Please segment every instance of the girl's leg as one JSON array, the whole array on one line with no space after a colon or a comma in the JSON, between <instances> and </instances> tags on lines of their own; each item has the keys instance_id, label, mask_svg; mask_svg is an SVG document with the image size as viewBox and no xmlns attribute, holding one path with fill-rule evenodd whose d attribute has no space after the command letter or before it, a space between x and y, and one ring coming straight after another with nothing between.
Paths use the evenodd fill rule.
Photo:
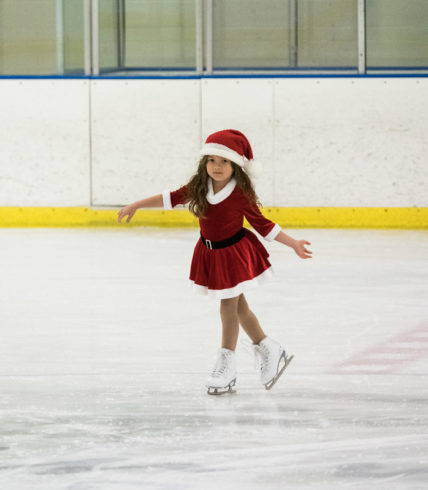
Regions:
<instances>
[{"instance_id":1,"label":"girl's leg","mask_svg":"<svg viewBox=\"0 0 428 490\"><path fill-rule=\"evenodd\" d=\"M238 338L239 331L238 308L238 303L239 297L233 297L235 298L221 299L220 312L222 323L222 347L235 351Z\"/></svg>"},{"instance_id":2,"label":"girl's leg","mask_svg":"<svg viewBox=\"0 0 428 490\"><path fill-rule=\"evenodd\" d=\"M250 310L244 294L241 294L238 298L238 315L239 321L243 328L254 344L258 344L261 340L265 338L266 336L257 318L254 313Z\"/></svg>"}]
</instances>

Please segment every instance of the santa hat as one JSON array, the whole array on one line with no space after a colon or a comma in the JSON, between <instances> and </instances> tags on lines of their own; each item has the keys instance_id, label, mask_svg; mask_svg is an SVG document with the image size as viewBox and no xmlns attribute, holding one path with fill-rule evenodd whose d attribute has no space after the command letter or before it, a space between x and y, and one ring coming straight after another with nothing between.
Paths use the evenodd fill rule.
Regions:
<instances>
[{"instance_id":1,"label":"santa hat","mask_svg":"<svg viewBox=\"0 0 428 490\"><path fill-rule=\"evenodd\" d=\"M205 143L202 148L200 153L202 156L207 155L214 155L223 157L237 164L249 173L255 173L255 167L251 145L245 135L239 131L232 129L225 130L219 131L208 136Z\"/></svg>"}]
</instances>

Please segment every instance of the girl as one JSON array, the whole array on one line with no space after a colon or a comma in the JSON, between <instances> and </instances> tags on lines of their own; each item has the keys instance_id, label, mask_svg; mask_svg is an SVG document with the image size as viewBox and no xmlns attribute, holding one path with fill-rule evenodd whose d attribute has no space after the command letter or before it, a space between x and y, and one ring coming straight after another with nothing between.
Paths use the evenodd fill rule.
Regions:
<instances>
[{"instance_id":1,"label":"girl","mask_svg":"<svg viewBox=\"0 0 428 490\"><path fill-rule=\"evenodd\" d=\"M275 240L290 247L303 259L311 258L311 252L304 247L311 244L304 240L296 240L282 232L280 227L262 215L258 206L258 199L248 173L251 167L253 156L251 146L245 135L238 131L229 129L214 133L208 137L201 151L201 159L196 173L186 185L173 192L165 191L161 194L138 201L121 209L118 214L119 223L126 215L128 223L139 207L161 207L171 209L180 204L188 204L190 211L200 219L201 236L195 247L190 272L190 279L195 290L220 299L220 313L222 325L222 347L218 350L217 359L213 370L207 381L208 394L220 394L231 391L236 382L236 371L235 352L240 324L253 342L253 348L260 361L261 381L267 390L272 387L293 357L287 355L283 347L265 334L255 314L249 309L244 292L263 282L272 275L269 254L254 233L243 227L243 216L268 241Z\"/></svg>"}]
</instances>

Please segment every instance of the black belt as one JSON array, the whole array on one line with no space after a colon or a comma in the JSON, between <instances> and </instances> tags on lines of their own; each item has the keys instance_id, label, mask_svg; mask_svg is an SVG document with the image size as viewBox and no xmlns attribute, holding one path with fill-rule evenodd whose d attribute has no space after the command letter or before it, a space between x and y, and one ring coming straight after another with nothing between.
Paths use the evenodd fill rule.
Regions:
<instances>
[{"instance_id":1,"label":"black belt","mask_svg":"<svg viewBox=\"0 0 428 490\"><path fill-rule=\"evenodd\" d=\"M227 247L234 244L238 242L244 237L245 233L245 228L241 228L236 234L229 238L221 241L214 241L208 240L203 237L201 232L201 239L205 246L210 249L218 249Z\"/></svg>"}]
</instances>

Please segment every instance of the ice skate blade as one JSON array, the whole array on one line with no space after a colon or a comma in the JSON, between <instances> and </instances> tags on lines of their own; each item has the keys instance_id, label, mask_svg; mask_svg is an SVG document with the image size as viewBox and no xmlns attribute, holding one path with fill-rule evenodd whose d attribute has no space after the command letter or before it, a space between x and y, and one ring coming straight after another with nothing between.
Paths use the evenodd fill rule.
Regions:
<instances>
[{"instance_id":1,"label":"ice skate blade","mask_svg":"<svg viewBox=\"0 0 428 490\"><path fill-rule=\"evenodd\" d=\"M229 386L217 388L219 387L208 387L207 395L208 394L209 395L218 396L226 394L233 394L237 392L231 388L236 385L236 379L235 379L231 381L232 382L228 385Z\"/></svg>"},{"instance_id":2,"label":"ice skate blade","mask_svg":"<svg viewBox=\"0 0 428 490\"><path fill-rule=\"evenodd\" d=\"M290 355L292 356L285 356L287 357L281 356L279 363L284 357L285 361L283 366L281 369L273 379L269 382L265 384L265 388L266 390L270 390L271 389L282 374L288 365L294 357L294 355Z\"/></svg>"}]
</instances>

